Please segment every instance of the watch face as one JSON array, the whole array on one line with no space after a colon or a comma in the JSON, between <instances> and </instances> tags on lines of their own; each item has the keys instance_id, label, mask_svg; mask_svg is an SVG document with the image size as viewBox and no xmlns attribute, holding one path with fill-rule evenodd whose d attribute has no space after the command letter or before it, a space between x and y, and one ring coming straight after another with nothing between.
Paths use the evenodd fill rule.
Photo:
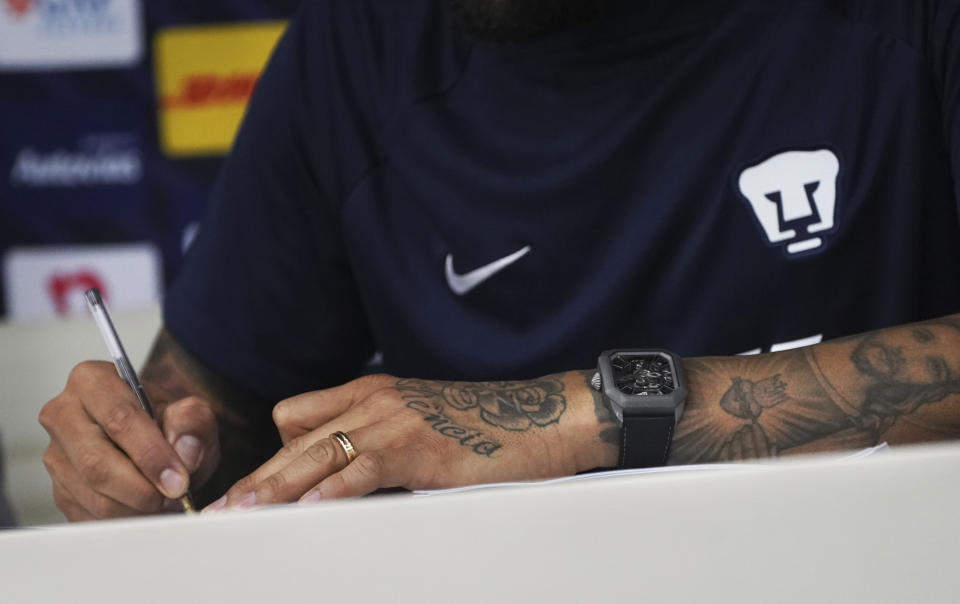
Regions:
<instances>
[{"instance_id":1,"label":"watch face","mask_svg":"<svg viewBox=\"0 0 960 604\"><path fill-rule=\"evenodd\" d=\"M626 395L647 396L664 396L673 393L676 388L675 378L668 356L657 354L630 354L618 353L610 357L610 361L615 384L618 390Z\"/></svg>"}]
</instances>

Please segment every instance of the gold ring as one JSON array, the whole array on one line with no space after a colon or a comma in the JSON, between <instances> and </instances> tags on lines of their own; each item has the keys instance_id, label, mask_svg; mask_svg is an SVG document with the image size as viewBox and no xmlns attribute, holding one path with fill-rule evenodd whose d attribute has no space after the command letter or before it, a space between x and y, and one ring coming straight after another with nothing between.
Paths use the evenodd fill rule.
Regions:
<instances>
[{"instance_id":1,"label":"gold ring","mask_svg":"<svg viewBox=\"0 0 960 604\"><path fill-rule=\"evenodd\" d=\"M341 447L346 455L348 465L357 457L358 453L347 435L341 431L336 431L328 436Z\"/></svg>"}]
</instances>

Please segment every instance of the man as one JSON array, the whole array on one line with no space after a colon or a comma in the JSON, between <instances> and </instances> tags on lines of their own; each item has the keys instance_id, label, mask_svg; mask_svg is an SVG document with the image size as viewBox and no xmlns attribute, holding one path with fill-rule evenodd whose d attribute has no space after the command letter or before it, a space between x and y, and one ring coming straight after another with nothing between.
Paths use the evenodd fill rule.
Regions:
<instances>
[{"instance_id":1,"label":"man","mask_svg":"<svg viewBox=\"0 0 960 604\"><path fill-rule=\"evenodd\" d=\"M149 421L107 363L82 363L39 418L52 437L45 457L59 507L73 520L172 510L189 483L213 509L362 495L386 487L420 488L562 475L627 462L631 451L660 452L660 463L690 463L954 438L960 435L960 314L960 246L956 188L960 171L960 0L645 1L627 0L309 0L291 24L260 83L188 263L165 301L165 323L143 376L162 415L162 431ZM590 385L598 353L616 347L670 347L687 373L685 410L638 440L633 419ZM376 351L382 375L356 379ZM767 350L771 355L696 358Z\"/></svg>"}]
</instances>

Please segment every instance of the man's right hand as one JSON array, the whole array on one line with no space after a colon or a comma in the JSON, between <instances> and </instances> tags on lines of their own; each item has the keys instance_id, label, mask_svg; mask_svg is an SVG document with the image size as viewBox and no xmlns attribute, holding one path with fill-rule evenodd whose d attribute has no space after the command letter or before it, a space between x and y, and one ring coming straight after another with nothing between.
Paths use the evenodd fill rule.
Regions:
<instances>
[{"instance_id":1,"label":"man's right hand","mask_svg":"<svg viewBox=\"0 0 960 604\"><path fill-rule=\"evenodd\" d=\"M216 417L209 402L201 397L188 397L156 409L160 416L162 428L142 410L133 392L109 362L89 361L77 365L71 373L64 391L45 405L38 419L52 439L43 459L52 480L55 503L70 521L126 517L180 509L177 499L185 493L189 484L200 485L210 477L219 462L220 454Z\"/></svg>"}]
</instances>

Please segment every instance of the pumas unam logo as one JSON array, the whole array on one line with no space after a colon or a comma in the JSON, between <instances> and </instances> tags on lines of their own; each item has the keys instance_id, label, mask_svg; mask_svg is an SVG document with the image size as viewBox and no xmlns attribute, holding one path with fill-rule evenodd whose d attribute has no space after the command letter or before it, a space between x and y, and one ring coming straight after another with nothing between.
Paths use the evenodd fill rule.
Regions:
<instances>
[{"instance_id":1,"label":"pumas unam logo","mask_svg":"<svg viewBox=\"0 0 960 604\"><path fill-rule=\"evenodd\" d=\"M155 38L155 52L161 146L168 155L176 157L225 154L229 150L259 76L285 26L283 22L180 27L163 30Z\"/></svg>"},{"instance_id":2,"label":"pumas unam logo","mask_svg":"<svg viewBox=\"0 0 960 604\"><path fill-rule=\"evenodd\" d=\"M812 254L820 251L826 246L825 235L835 230L838 182L840 171L840 162L837 154L828 148L808 151L789 151L775 155L743 171L738 181L739 191L752 211L768 243L773 246L783 247L788 257Z\"/></svg>"}]
</instances>

